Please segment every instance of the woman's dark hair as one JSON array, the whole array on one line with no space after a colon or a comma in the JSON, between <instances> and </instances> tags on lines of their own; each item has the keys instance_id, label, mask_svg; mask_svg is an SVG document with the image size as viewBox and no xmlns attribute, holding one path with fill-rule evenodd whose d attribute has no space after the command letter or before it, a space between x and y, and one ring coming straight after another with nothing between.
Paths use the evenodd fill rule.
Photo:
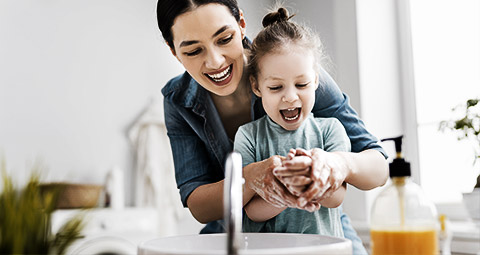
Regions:
<instances>
[{"instance_id":1,"label":"woman's dark hair","mask_svg":"<svg viewBox=\"0 0 480 255\"><path fill-rule=\"evenodd\" d=\"M236 0L159 0L157 4L157 19L158 25L164 39L167 43L171 49L174 49L173 40L173 35L171 29L176 18L182 14L194 10L200 6L212 3L220 4L226 6L236 21L240 21L240 13L238 5Z\"/></svg>"},{"instance_id":2,"label":"woman's dark hair","mask_svg":"<svg viewBox=\"0 0 480 255\"><path fill-rule=\"evenodd\" d=\"M308 27L300 25L290 20L294 15L289 16L287 9L280 7L277 11L269 12L263 19L262 23L264 27L258 34L251 44L248 56L248 63L247 72L256 79L259 72L258 61L267 54L276 53L284 50L286 45L293 43L297 47L301 47L312 52L315 60L315 68L318 74L320 71L322 61L327 57L324 53L322 44L318 35Z\"/></svg>"}]
</instances>

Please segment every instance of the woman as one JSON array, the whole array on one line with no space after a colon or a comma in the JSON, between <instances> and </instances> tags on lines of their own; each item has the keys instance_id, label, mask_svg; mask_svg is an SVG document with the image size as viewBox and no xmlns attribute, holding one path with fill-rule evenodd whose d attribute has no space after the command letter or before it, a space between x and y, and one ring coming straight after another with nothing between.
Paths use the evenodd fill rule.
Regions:
<instances>
[{"instance_id":1,"label":"woman","mask_svg":"<svg viewBox=\"0 0 480 255\"><path fill-rule=\"evenodd\" d=\"M252 94L244 71L245 61L245 48L249 46L245 34L246 22L235 0L159 0L157 7L157 17L160 30L172 53L185 68L185 73L170 80L163 88L165 119L174 159L176 180L183 204L189 208L192 214L199 222L208 224L201 233L223 232L222 226L217 222L223 218L223 196L224 162L227 155L232 149L234 135L239 126L258 118L265 114L260 100ZM263 199L275 205L310 209L314 202L338 189L344 181L363 190L375 188L384 184L388 176L387 165L383 150L377 143L376 138L367 132L362 122L348 103L348 97L342 93L328 74L323 71L320 88L316 92L316 102L312 111L316 117L336 117L342 122L351 141L353 153L329 153L319 149L312 152L311 160L297 160L288 167L294 169L312 168L314 181L300 199L296 199L272 174L273 169L281 166L279 156L273 156L263 161L251 164L242 168L246 183L243 196L245 205L256 194L261 195Z\"/></svg>"}]
</instances>

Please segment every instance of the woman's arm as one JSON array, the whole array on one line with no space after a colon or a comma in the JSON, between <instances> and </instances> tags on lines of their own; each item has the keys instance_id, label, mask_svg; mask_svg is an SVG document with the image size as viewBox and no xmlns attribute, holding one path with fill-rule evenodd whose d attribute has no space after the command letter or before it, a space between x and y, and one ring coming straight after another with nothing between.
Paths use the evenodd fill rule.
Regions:
<instances>
[{"instance_id":1,"label":"woman's arm","mask_svg":"<svg viewBox=\"0 0 480 255\"><path fill-rule=\"evenodd\" d=\"M349 170L345 180L348 183L362 190L369 190L384 185L388 178L388 164L385 158L378 150L373 149L369 149L358 153L344 152L333 152L343 158Z\"/></svg>"},{"instance_id":2,"label":"woman's arm","mask_svg":"<svg viewBox=\"0 0 480 255\"><path fill-rule=\"evenodd\" d=\"M332 195L344 181L360 189L365 190L372 189L376 187L381 186L385 183L388 178L388 166L387 162L382 154L376 150L366 150L359 153L343 152L326 152L320 149L314 149L312 152L312 175L313 183L301 196L299 203L301 205L313 199L321 199Z\"/></svg>"},{"instance_id":3,"label":"woman's arm","mask_svg":"<svg viewBox=\"0 0 480 255\"><path fill-rule=\"evenodd\" d=\"M262 196L262 198L272 204L279 206L295 206L297 203L296 198L288 192L278 180L273 176L272 171L281 161L279 156L274 156L268 159L247 165L243 169L243 175L245 182L243 197L243 205L246 205L256 193ZM188 196L187 204L193 216L201 223L207 223L211 221L218 220L223 218L223 186L224 180L215 183L207 184L198 187Z\"/></svg>"}]
</instances>

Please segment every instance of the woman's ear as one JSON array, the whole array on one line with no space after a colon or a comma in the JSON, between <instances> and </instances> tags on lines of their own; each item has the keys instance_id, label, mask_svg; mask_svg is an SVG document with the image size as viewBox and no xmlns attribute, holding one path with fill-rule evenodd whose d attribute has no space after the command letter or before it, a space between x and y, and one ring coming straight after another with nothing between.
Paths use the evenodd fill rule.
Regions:
<instances>
[{"instance_id":1,"label":"woman's ear","mask_svg":"<svg viewBox=\"0 0 480 255\"><path fill-rule=\"evenodd\" d=\"M253 75L250 75L249 78L252 90L256 96L261 97L261 93L259 89L258 88L258 84L256 80Z\"/></svg>"},{"instance_id":2,"label":"woman's ear","mask_svg":"<svg viewBox=\"0 0 480 255\"><path fill-rule=\"evenodd\" d=\"M167 41L165 41L166 44L169 48L172 54L176 57L176 54L174 48L173 49Z\"/></svg>"},{"instance_id":3,"label":"woman's ear","mask_svg":"<svg viewBox=\"0 0 480 255\"><path fill-rule=\"evenodd\" d=\"M242 34L242 39L244 39L246 35L246 22L244 17L243 12L242 10L239 10L240 18L238 22L240 28L241 36Z\"/></svg>"},{"instance_id":4,"label":"woman's ear","mask_svg":"<svg viewBox=\"0 0 480 255\"><path fill-rule=\"evenodd\" d=\"M180 63L182 63L180 59L179 57L178 59L178 57L174 49L175 48L172 48L166 41L166 43L172 54Z\"/></svg>"}]
</instances>

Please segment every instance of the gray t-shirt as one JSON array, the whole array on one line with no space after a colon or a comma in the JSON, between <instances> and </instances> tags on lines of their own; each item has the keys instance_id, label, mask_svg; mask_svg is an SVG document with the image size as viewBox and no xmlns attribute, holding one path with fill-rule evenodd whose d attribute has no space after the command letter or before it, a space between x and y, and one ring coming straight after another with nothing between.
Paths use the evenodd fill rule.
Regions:
<instances>
[{"instance_id":1,"label":"gray t-shirt","mask_svg":"<svg viewBox=\"0 0 480 255\"><path fill-rule=\"evenodd\" d=\"M242 155L242 160L243 166L266 159L274 155L286 156L288 152L291 148L300 148L307 149L320 148L326 151L350 151L350 141L342 124L335 118L314 118L313 113L308 116L297 130L289 131L272 121L267 115L257 120L244 125L239 128L235 136L234 149ZM244 213L243 222L243 232L266 232L318 234L342 237L344 236L340 219L340 213L338 208L331 208L321 207L321 209L312 213L307 211L294 208L288 208L273 218L264 222L255 222L251 220Z\"/></svg>"}]
</instances>

